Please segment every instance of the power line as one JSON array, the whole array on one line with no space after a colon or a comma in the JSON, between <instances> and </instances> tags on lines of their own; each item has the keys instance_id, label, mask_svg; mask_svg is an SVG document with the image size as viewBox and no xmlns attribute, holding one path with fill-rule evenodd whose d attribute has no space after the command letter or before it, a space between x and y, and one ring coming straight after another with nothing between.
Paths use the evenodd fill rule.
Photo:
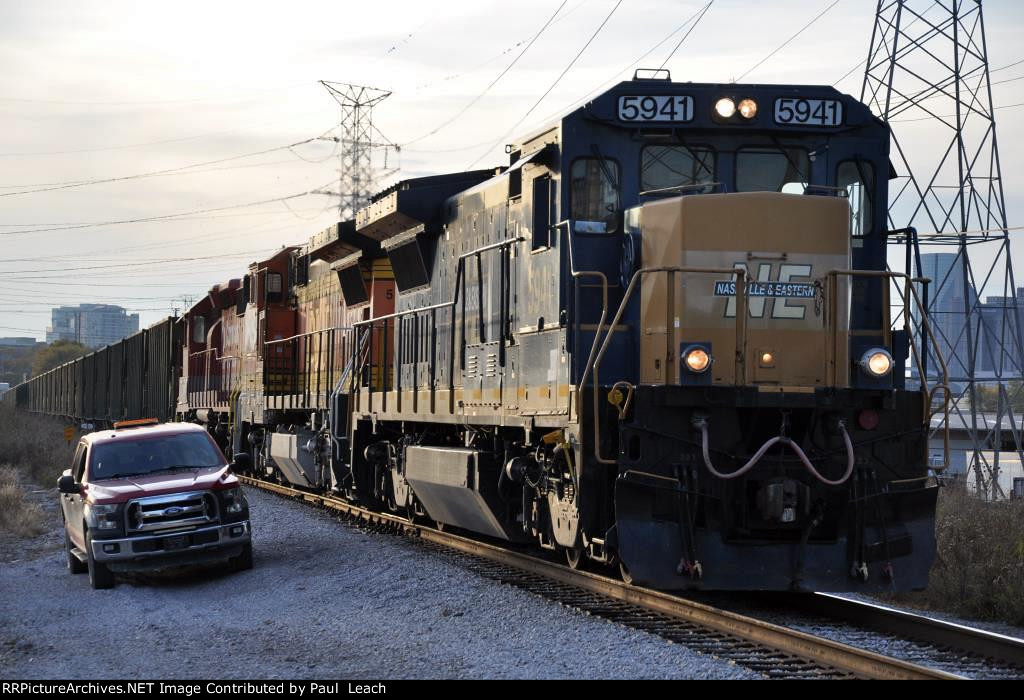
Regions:
<instances>
[{"instance_id":1,"label":"power line","mask_svg":"<svg viewBox=\"0 0 1024 700\"><path fill-rule=\"evenodd\" d=\"M247 203L192 211L181 213L103 222L94 222L69 225L7 231L0 232L0 236L60 231L103 226L130 224L169 220L180 220L179 217L225 211L229 210L285 201L319 193L330 183L326 184L309 191Z\"/></svg>"},{"instance_id":2,"label":"power line","mask_svg":"<svg viewBox=\"0 0 1024 700\"><path fill-rule=\"evenodd\" d=\"M830 5L823 10L800 29L775 49L749 69L731 82L739 82L747 75L755 70L779 52L833 8L841 1L839 0L834 0Z\"/></svg>"},{"instance_id":3,"label":"power line","mask_svg":"<svg viewBox=\"0 0 1024 700\"><path fill-rule=\"evenodd\" d=\"M938 5L939 5L938 0L933 0L932 4L906 25L906 29L908 29L915 24L920 21L932 10ZM868 59L865 58L859 62L845 73L837 80L833 81L832 85L837 85L850 75L866 64Z\"/></svg>"},{"instance_id":4,"label":"power line","mask_svg":"<svg viewBox=\"0 0 1024 700\"><path fill-rule=\"evenodd\" d=\"M267 167L279 165L298 164L295 159L284 159L251 164L243 164L211 168L207 168L199 170L189 169L181 172L159 173L150 174L144 177L169 177L183 174L190 175L194 175L225 171ZM31 185L0 185L0 189L17 189ZM312 163L324 162L323 160L317 161L307 159L299 157L301 161ZM71 181L74 182L85 182L83 181Z\"/></svg>"},{"instance_id":5,"label":"power line","mask_svg":"<svg viewBox=\"0 0 1024 700\"><path fill-rule=\"evenodd\" d=\"M663 69L668 62L682 45L698 24L715 0L710 0L704 8L700 12L692 26L687 31L664 60L658 69Z\"/></svg>"},{"instance_id":6,"label":"power line","mask_svg":"<svg viewBox=\"0 0 1024 700\"><path fill-rule=\"evenodd\" d=\"M157 104L175 104L213 101L230 102L251 99L250 97L225 98L221 92L220 94L193 98L180 98L164 100L130 101L78 101L42 99L0 96L0 101L26 103L71 105L80 106L133 106ZM255 93L279 92L303 86L316 84L309 81L303 81L286 85L267 88L259 88L249 91Z\"/></svg>"},{"instance_id":7,"label":"power line","mask_svg":"<svg viewBox=\"0 0 1024 700\"><path fill-rule=\"evenodd\" d=\"M255 212L240 212L232 214L224 214L205 216L182 216L174 219L174 221L193 221L250 216L262 216L281 215L288 214L288 211L259 211ZM44 223L34 222L36 223L0 224L0 227L9 228L16 228L26 226L51 226L55 227L85 225L103 225L90 222L50 222ZM1 231L0 235L4 235Z\"/></svg>"},{"instance_id":8,"label":"power line","mask_svg":"<svg viewBox=\"0 0 1024 700\"><path fill-rule=\"evenodd\" d=\"M540 29L529 41L519 54L486 87L450 118L443 122L433 129L414 139L407 141L403 146L414 144L435 134L458 119L484 97L518 62L533 45L540 36L545 32L568 2L568 0L563 0L560 4Z\"/></svg>"},{"instance_id":9,"label":"power line","mask_svg":"<svg viewBox=\"0 0 1024 700\"><path fill-rule=\"evenodd\" d=\"M550 113L541 121L545 122L557 115L567 113L577 106L586 102L590 97L603 91L607 85L613 82L623 73L627 73L691 23L701 14L702 10L699 10L674 29L660 41L631 63L582 97L564 107Z\"/></svg>"},{"instance_id":10,"label":"power line","mask_svg":"<svg viewBox=\"0 0 1024 700\"><path fill-rule=\"evenodd\" d=\"M940 115L914 118L896 119L887 120L891 123L900 122L911 122L931 120L938 118L943 119L956 117L955 113L954 114ZM1003 109L1014 108L1024 106L1024 103L1017 103L1015 104L995 106L993 109Z\"/></svg>"},{"instance_id":11,"label":"power line","mask_svg":"<svg viewBox=\"0 0 1024 700\"><path fill-rule=\"evenodd\" d=\"M169 258L153 260L143 260L124 263L104 265L37 269L27 270L0 270L0 275L46 272L65 272L87 270L129 268L143 266L154 266L169 263L178 263L248 257L260 251L252 252L178 258Z\"/></svg>"},{"instance_id":12,"label":"power line","mask_svg":"<svg viewBox=\"0 0 1024 700\"><path fill-rule=\"evenodd\" d=\"M32 157L62 155L72 155L138 148L149 146L171 144L229 134L256 128L275 125L293 121L294 117L283 120L275 120L268 122L263 122L233 129L229 129L190 136L136 143L92 148L55 151L25 152L0 153L0 158ZM316 114L322 113L322 110L318 109L314 111L300 113L301 115Z\"/></svg>"},{"instance_id":13,"label":"power line","mask_svg":"<svg viewBox=\"0 0 1024 700\"><path fill-rule=\"evenodd\" d=\"M497 145L501 143L507 136L515 131L557 85L575 64L598 35L622 3L622 0L617 0L616 3L584 45L577 53L565 68L540 97L512 127L469 165L465 170L470 170L481 160Z\"/></svg>"},{"instance_id":14,"label":"power line","mask_svg":"<svg viewBox=\"0 0 1024 700\"><path fill-rule=\"evenodd\" d=\"M475 73L493 62L510 53L531 39L523 38L482 62L472 68L415 86L414 91L419 91L441 83L451 82L469 74ZM561 23L574 13L581 7L589 2L589 0L582 0L575 5L551 23L552 26Z\"/></svg>"},{"instance_id":15,"label":"power line","mask_svg":"<svg viewBox=\"0 0 1024 700\"><path fill-rule=\"evenodd\" d=\"M37 188L6 193L0 193L0 197L4 197L61 190L87 186L173 174L178 174L184 171L261 155L292 148L318 140L323 134L286 145L219 159L191 164L174 168L109 178L73 181L57 183L41 183L37 185L25 185ZM6 184L4 187L13 187Z\"/></svg>"}]
</instances>

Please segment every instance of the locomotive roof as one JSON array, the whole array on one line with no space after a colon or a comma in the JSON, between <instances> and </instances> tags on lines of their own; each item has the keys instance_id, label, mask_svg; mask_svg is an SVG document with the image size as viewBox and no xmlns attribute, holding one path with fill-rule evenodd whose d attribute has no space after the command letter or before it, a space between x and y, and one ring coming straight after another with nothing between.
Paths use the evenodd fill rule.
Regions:
<instances>
[{"instance_id":1,"label":"locomotive roof","mask_svg":"<svg viewBox=\"0 0 1024 700\"><path fill-rule=\"evenodd\" d=\"M689 95L696 101L693 119L683 126L687 128L724 128L738 131L742 129L765 129L773 126L770 120L770 103L779 98L820 98L840 100L847 111L845 126L885 125L882 121L870 112L869 108L856 98L828 85L749 83L713 83L677 82L669 79L635 78L621 82L566 113L525 134L514 142L518 148L566 122L587 119L614 123L628 128L638 126L624 124L617 119L617 98L624 95ZM755 99L762 107L760 115L750 122L741 124L722 124L711 119L713 102L723 97L730 97L737 101L746 98ZM815 128L804 124L804 129ZM648 123L648 127L657 125Z\"/></svg>"}]
</instances>

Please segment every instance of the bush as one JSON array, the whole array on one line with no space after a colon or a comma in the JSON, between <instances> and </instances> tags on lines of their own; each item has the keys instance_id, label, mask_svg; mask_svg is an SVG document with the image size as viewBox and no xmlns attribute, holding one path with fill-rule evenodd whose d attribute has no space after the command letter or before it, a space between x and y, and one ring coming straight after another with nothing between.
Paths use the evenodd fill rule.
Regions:
<instances>
[{"instance_id":1,"label":"bush","mask_svg":"<svg viewBox=\"0 0 1024 700\"><path fill-rule=\"evenodd\" d=\"M67 423L61 420L17 411L11 406L0 403L0 532L26 537L36 535L44 531L48 520L39 504L32 501L26 492L26 485L32 485L53 490L56 498L56 482L62 471L69 468L73 451L64 438L63 429Z\"/></svg>"},{"instance_id":2,"label":"bush","mask_svg":"<svg viewBox=\"0 0 1024 700\"><path fill-rule=\"evenodd\" d=\"M54 487L62 471L70 467L74 441L71 446L64 440L63 429L69 422L16 410L11 406L0 401L0 462L13 466L20 474L21 480L45 487Z\"/></svg>"},{"instance_id":3,"label":"bush","mask_svg":"<svg viewBox=\"0 0 1024 700\"><path fill-rule=\"evenodd\" d=\"M0 532L6 532L25 537L37 535L44 531L45 517L41 507L37 504L30 501L20 483L19 472L9 465L0 466Z\"/></svg>"},{"instance_id":4,"label":"bush","mask_svg":"<svg viewBox=\"0 0 1024 700\"><path fill-rule=\"evenodd\" d=\"M966 492L963 488L954 486L942 489L938 504L936 524L937 555L926 591L912 597L914 602L921 602L930 607L982 620L996 620L1016 625L1024 625L1024 501L985 502Z\"/></svg>"}]
</instances>

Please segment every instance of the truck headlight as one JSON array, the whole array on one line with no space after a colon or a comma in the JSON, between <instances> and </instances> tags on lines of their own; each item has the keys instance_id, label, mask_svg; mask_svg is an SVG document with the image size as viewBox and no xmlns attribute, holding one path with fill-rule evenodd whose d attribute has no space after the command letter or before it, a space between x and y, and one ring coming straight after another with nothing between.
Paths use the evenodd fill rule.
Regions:
<instances>
[{"instance_id":1,"label":"truck headlight","mask_svg":"<svg viewBox=\"0 0 1024 700\"><path fill-rule=\"evenodd\" d=\"M244 496L240 487L229 489L222 492L225 505L225 512L228 514L236 514L242 512L245 504Z\"/></svg>"},{"instance_id":2,"label":"truck headlight","mask_svg":"<svg viewBox=\"0 0 1024 700\"><path fill-rule=\"evenodd\" d=\"M884 349L880 348L872 348L864 353L859 363L862 369L869 377L876 378L881 378L886 376L891 372L893 365L893 359L890 353Z\"/></svg>"},{"instance_id":3,"label":"truck headlight","mask_svg":"<svg viewBox=\"0 0 1024 700\"><path fill-rule=\"evenodd\" d=\"M109 530L118 529L120 525L117 515L118 509L118 504L86 504L84 513L87 524L90 529L103 530Z\"/></svg>"},{"instance_id":4,"label":"truck headlight","mask_svg":"<svg viewBox=\"0 0 1024 700\"><path fill-rule=\"evenodd\" d=\"M689 371L699 374L705 372L712 365L712 358L709 352L704 348L700 346L691 346L684 350L683 360L685 365Z\"/></svg>"}]
</instances>

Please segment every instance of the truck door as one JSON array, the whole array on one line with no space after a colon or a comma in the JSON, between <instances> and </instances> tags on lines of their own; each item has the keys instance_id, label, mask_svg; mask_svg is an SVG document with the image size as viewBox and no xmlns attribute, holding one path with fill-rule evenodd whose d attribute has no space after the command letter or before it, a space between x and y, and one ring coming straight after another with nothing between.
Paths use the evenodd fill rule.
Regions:
<instances>
[{"instance_id":1,"label":"truck door","mask_svg":"<svg viewBox=\"0 0 1024 700\"><path fill-rule=\"evenodd\" d=\"M82 528L83 516L83 498L81 492L61 495L61 505L68 533L73 544L84 551L85 545L84 533ZM75 483L81 485L84 477L87 454L87 445L83 442L77 446L71 465L71 470Z\"/></svg>"}]
</instances>

